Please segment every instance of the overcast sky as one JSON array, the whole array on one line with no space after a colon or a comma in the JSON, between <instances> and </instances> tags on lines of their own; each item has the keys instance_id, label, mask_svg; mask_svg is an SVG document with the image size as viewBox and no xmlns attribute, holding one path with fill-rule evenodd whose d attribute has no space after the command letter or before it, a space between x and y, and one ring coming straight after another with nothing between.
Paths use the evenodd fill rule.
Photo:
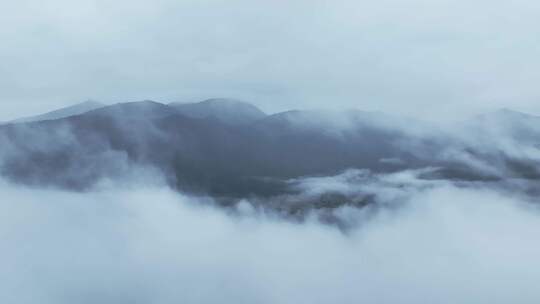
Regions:
<instances>
[{"instance_id":1,"label":"overcast sky","mask_svg":"<svg viewBox=\"0 0 540 304\"><path fill-rule=\"evenodd\" d=\"M294 108L354 108L392 112L426 117L456 115L469 111L480 111L507 107L539 114L540 48L540 2L535 0L502 1L498 0L369 0L320 1L314 0L229 0L225 1L185 0L115 0L21 0L0 2L0 120L38 113L92 98L107 103L148 99L163 101L192 101L212 97L233 97L247 100L270 112Z\"/></svg>"}]
</instances>

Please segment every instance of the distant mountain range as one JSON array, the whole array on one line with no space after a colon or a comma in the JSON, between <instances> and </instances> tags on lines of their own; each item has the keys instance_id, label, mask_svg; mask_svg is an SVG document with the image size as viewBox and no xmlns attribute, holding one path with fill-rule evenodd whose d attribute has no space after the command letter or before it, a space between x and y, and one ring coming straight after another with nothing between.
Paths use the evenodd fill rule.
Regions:
<instances>
[{"instance_id":1,"label":"distant mountain range","mask_svg":"<svg viewBox=\"0 0 540 304\"><path fill-rule=\"evenodd\" d=\"M163 175L171 186L181 191L227 198L236 198L260 196L277 196L289 193L288 180L300 177L335 174L350 168L366 169L378 174L410 169L433 168L422 178L470 181L494 181L506 178L540 179L539 161L540 118L508 110L485 114L449 130L442 130L424 122L384 114L352 110L331 112L305 111L291 111L268 115L249 103L227 99L211 99L202 102L184 104L176 103L166 104L150 101L122 103L107 106L94 102L87 102L34 117L22 119L0 126L0 174L15 182L32 185L58 187L81 191L87 189L103 179L123 176L133 168L140 167L154 168Z\"/></svg>"}]
</instances>

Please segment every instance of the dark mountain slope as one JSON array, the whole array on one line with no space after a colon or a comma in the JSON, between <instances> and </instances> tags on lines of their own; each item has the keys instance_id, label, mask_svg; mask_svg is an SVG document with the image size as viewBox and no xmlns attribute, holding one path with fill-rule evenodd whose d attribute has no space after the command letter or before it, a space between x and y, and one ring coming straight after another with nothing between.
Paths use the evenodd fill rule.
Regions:
<instances>
[{"instance_id":1,"label":"dark mountain slope","mask_svg":"<svg viewBox=\"0 0 540 304\"><path fill-rule=\"evenodd\" d=\"M492 166L498 170L512 167L510 160L516 159L526 164L536 164L533 158L506 157L510 152L477 145L460 137L428 128L425 124L408 120L403 121L384 114L353 111L329 113L302 111L294 111L268 116L246 125L231 124L213 116L195 117L179 113L174 107L149 101L118 104L98 109L79 115L56 120L0 126L0 169L3 176L20 183L80 190L87 189L102 179L132 176L135 168L150 167L158 169L173 187L189 192L224 197L274 196L290 192L287 180L303 176L331 175L350 168L368 169L377 173L429 167L436 167L440 169L424 177L429 178L467 180L487 180L499 176L484 167ZM516 176L535 177L522 169L512 171Z\"/></svg>"}]
</instances>

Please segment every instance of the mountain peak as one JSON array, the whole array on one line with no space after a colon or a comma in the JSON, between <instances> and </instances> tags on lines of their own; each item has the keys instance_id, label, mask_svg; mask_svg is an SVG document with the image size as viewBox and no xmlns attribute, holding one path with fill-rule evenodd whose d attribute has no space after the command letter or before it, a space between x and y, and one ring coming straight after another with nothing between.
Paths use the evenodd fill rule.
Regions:
<instances>
[{"instance_id":1,"label":"mountain peak","mask_svg":"<svg viewBox=\"0 0 540 304\"><path fill-rule=\"evenodd\" d=\"M194 103L170 103L169 106L173 107L180 113L188 117L199 118L213 117L223 122L234 125L250 123L260 119L267 115L254 105L237 99L219 98L213 98Z\"/></svg>"},{"instance_id":2,"label":"mountain peak","mask_svg":"<svg viewBox=\"0 0 540 304\"><path fill-rule=\"evenodd\" d=\"M141 100L143 101L125 102L118 103L97 109L88 114L98 115L102 115L113 116L117 118L145 118L149 119L171 115L175 114L175 110L169 106L155 101L149 100Z\"/></svg>"},{"instance_id":3,"label":"mountain peak","mask_svg":"<svg viewBox=\"0 0 540 304\"><path fill-rule=\"evenodd\" d=\"M11 121L13 123L20 123L41 121L50 120L54 120L68 117L78 115L94 110L104 107L105 105L101 103L94 100L88 100L66 107L35 116L26 117L18 119Z\"/></svg>"},{"instance_id":4,"label":"mountain peak","mask_svg":"<svg viewBox=\"0 0 540 304\"><path fill-rule=\"evenodd\" d=\"M211 98L198 102L201 103L214 103L233 104L248 104L248 103L237 99L229 98Z\"/></svg>"}]
</instances>

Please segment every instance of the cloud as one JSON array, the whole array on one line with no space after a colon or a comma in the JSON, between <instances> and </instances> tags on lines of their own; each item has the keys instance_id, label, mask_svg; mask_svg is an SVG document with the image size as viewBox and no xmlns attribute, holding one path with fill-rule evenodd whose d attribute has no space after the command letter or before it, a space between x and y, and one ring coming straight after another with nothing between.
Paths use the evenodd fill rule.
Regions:
<instances>
[{"instance_id":1,"label":"cloud","mask_svg":"<svg viewBox=\"0 0 540 304\"><path fill-rule=\"evenodd\" d=\"M540 231L538 207L508 194L503 194L484 188L459 188L446 184L418 192L403 201L399 208L383 208L379 213L365 214L361 209L351 208L344 213L352 219L363 223L345 235L334 227L311 220L302 224L282 220L267 214L232 216L190 197L179 194L162 187L105 188L85 194L46 190L34 190L3 183L0 188L3 199L0 203L0 265L3 270L0 288L4 301L14 303L179 303L359 303L417 303L423 301L441 303L486 303L501 302L536 303L540 297L535 283L540 279L537 236Z\"/></svg>"},{"instance_id":2,"label":"cloud","mask_svg":"<svg viewBox=\"0 0 540 304\"><path fill-rule=\"evenodd\" d=\"M2 119L14 118L23 114L35 113L89 98L110 102L147 99L171 100L192 100L220 96L241 98L254 101L267 110L274 111L293 108L353 107L443 119L455 114L505 106L538 112L535 65L537 42L533 39L538 23L535 12L540 6L531 0L508 3L488 1L448 1L392 0L364 2L352 1L219 1L117 1L85 0L75 3L63 0L47 1L26 0L1 3L0 39L4 42L0 55L7 58L0 66L4 72L0 82Z\"/></svg>"}]
</instances>

